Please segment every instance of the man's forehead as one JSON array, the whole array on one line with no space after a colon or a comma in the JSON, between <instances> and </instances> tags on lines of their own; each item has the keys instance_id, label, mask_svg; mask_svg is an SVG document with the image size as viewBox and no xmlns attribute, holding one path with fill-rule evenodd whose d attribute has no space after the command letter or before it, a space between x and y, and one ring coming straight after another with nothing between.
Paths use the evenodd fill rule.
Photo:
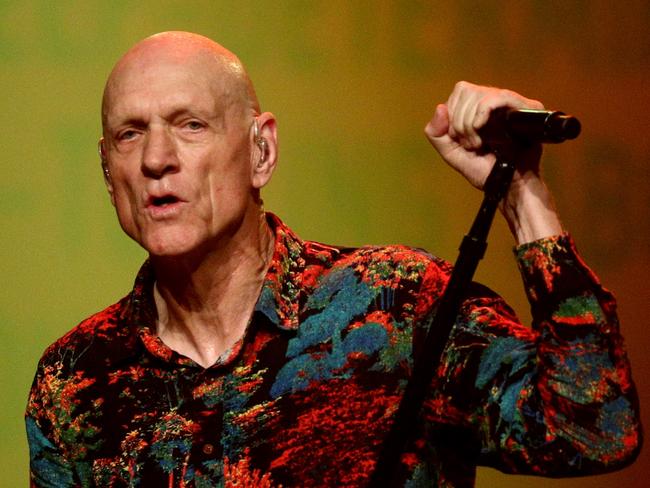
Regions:
<instances>
[{"instance_id":1,"label":"man's forehead","mask_svg":"<svg viewBox=\"0 0 650 488\"><path fill-rule=\"evenodd\" d=\"M142 109L161 108L168 110L175 110L180 107L210 109L223 109L232 102L232 83L228 78L228 74L207 63L179 60L162 59L157 62L134 63L115 75L106 87L104 115L110 119L112 115L129 116L135 115L127 112L136 112Z\"/></svg>"},{"instance_id":2,"label":"man's forehead","mask_svg":"<svg viewBox=\"0 0 650 488\"><path fill-rule=\"evenodd\" d=\"M194 78L198 81L203 82L212 81L219 84L223 84L233 81L232 77L238 72L232 68L232 63L228 60L213 52L200 49L195 51L179 50L150 49L127 54L114 68L107 82L107 89L111 89L128 84L148 83L160 77L171 78Z\"/></svg>"},{"instance_id":3,"label":"man's forehead","mask_svg":"<svg viewBox=\"0 0 650 488\"><path fill-rule=\"evenodd\" d=\"M214 117L223 114L228 106L225 97L214 96L206 91L199 92L190 90L185 85L182 90L150 91L147 96L143 96L137 91L116 92L107 108L107 120L109 124L122 122L127 119L142 119L157 116L168 118L174 114L185 113L192 113L206 117Z\"/></svg>"},{"instance_id":4,"label":"man's forehead","mask_svg":"<svg viewBox=\"0 0 650 488\"><path fill-rule=\"evenodd\" d=\"M120 59L111 73L107 82L102 103L102 116L104 124L108 115L120 98L126 98L137 90L145 90L149 87L164 85L163 80L169 84L168 89L183 90L197 89L206 92L207 97L216 97L213 101L231 105L239 103L245 109L249 109L255 112L259 111L259 105L253 88L242 64L234 54L213 41L200 35L183 32L167 32L150 37L137 44Z\"/></svg>"}]
</instances>

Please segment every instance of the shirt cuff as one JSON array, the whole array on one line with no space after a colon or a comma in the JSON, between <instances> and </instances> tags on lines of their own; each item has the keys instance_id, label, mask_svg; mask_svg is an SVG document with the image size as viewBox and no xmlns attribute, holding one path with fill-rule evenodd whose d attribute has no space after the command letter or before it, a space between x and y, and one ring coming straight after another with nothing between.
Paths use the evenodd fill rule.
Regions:
<instances>
[{"instance_id":1,"label":"shirt cuff","mask_svg":"<svg viewBox=\"0 0 650 488\"><path fill-rule=\"evenodd\" d=\"M514 247L514 252L524 283L525 288L532 306L539 305L549 305L548 300L555 302L569 296L582 295L586 292L602 289L599 280L587 266L579 255L572 237L567 232L559 235L544 238Z\"/></svg>"}]
</instances>

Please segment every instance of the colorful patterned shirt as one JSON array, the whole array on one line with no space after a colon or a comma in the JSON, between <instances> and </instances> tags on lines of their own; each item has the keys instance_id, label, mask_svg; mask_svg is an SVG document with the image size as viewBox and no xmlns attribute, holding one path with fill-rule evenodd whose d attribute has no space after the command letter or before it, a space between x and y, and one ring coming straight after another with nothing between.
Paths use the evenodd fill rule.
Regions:
<instances>
[{"instance_id":1,"label":"colorful patterned shirt","mask_svg":"<svg viewBox=\"0 0 650 488\"><path fill-rule=\"evenodd\" d=\"M411 365L449 275L451 265L423 251L402 246L343 248L299 240L276 216L268 215L276 238L274 255L260 295L243 338L208 369L168 348L155 334L156 311L151 294L155 276L148 262L142 267L130 295L89 318L49 347L40 361L27 406L26 421L30 449L32 486L227 487L364 486L367 482L411 371ZM517 247L516 254L534 315L533 329L524 327L500 297L477 283L465 300L424 405L420 430L400 461L404 486L472 487L477 463L507 471L546 475L591 474L622 467L633 460L640 446L638 403L618 328L614 300L578 256L571 238L564 235Z\"/></svg>"}]
</instances>

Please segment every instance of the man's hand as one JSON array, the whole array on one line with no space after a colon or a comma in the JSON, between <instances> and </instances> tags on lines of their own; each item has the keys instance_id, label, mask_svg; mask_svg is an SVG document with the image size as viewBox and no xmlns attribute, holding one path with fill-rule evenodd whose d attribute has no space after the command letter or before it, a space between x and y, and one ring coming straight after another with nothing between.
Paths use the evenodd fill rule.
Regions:
<instances>
[{"instance_id":1,"label":"man's hand","mask_svg":"<svg viewBox=\"0 0 650 488\"><path fill-rule=\"evenodd\" d=\"M496 159L495 155L487 151L478 132L486 124L492 111L499 108L520 108L545 109L541 102L526 98L512 91L475 85L462 81L457 83L446 104L438 105L433 117L425 128L425 135L447 163L459 172L476 188L481 189ZM507 150L517 167L508 195L500 207L518 243L522 243L561 233L562 229L549 192L540 177L539 168L542 145L522 146L512 144Z\"/></svg>"}]
</instances>

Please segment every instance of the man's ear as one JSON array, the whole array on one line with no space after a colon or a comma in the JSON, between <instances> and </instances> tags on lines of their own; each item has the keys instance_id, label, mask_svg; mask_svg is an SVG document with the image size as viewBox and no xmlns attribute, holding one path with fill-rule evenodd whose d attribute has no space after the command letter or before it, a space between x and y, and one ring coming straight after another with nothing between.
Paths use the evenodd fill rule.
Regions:
<instances>
[{"instance_id":1,"label":"man's ear","mask_svg":"<svg viewBox=\"0 0 650 488\"><path fill-rule=\"evenodd\" d=\"M115 206L115 201L111 176L106 155L105 145L105 141L103 137L100 137L98 144L98 152L100 157L101 165L104 181L110 197L112 205Z\"/></svg>"},{"instance_id":2,"label":"man's ear","mask_svg":"<svg viewBox=\"0 0 650 488\"><path fill-rule=\"evenodd\" d=\"M254 119L252 130L251 165L252 184L256 189L260 189L266 185L270 180L277 163L278 153L277 130L276 120L273 114L269 112L265 112Z\"/></svg>"}]
</instances>

